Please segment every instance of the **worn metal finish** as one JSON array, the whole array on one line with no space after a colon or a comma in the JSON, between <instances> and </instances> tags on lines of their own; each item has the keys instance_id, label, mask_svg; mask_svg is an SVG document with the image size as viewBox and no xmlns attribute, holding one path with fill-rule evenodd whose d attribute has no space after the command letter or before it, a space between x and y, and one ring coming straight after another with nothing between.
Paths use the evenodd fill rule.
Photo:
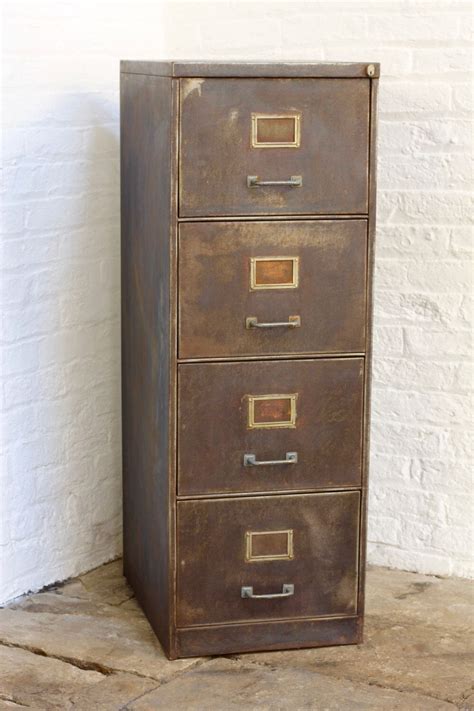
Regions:
<instances>
[{"instance_id":1,"label":"worn metal finish","mask_svg":"<svg viewBox=\"0 0 474 711\"><path fill-rule=\"evenodd\" d=\"M123 463L124 475L124 570L169 658L361 642L362 637L366 527L373 253L375 226L375 120L378 65L363 63L261 63L121 62Z\"/></svg>"},{"instance_id":2,"label":"worn metal finish","mask_svg":"<svg viewBox=\"0 0 474 711\"><path fill-rule=\"evenodd\" d=\"M290 495L283 496L192 501L178 502L178 580L177 619L178 627L263 620L334 615L354 615L357 610L358 538L360 494L356 491L332 494ZM253 562L246 561L246 534L248 530L293 529L293 558ZM256 594L268 594L289 581L295 585L295 594L291 599L270 601L266 606L241 599L241 585L253 587ZM198 535L206 545L195 545Z\"/></svg>"},{"instance_id":3,"label":"worn metal finish","mask_svg":"<svg viewBox=\"0 0 474 711\"><path fill-rule=\"evenodd\" d=\"M179 245L179 356L183 358L284 354L365 352L366 303L367 222L363 220L334 221L190 223L180 225ZM256 290L249 288L251 262L252 257L285 256L299 259L299 287L292 289ZM289 315L301 317L301 328L246 329L246 318L251 317L262 323L289 321Z\"/></svg>"},{"instance_id":4,"label":"worn metal finish","mask_svg":"<svg viewBox=\"0 0 474 711\"><path fill-rule=\"evenodd\" d=\"M202 62L192 61L172 62L140 61L122 60L120 64L122 73L135 73L149 75L180 77L267 77L276 78L280 77L309 78L363 78L367 76L367 63L339 62L297 62L293 61L285 62ZM373 63L375 71L374 76L379 76L380 64Z\"/></svg>"},{"instance_id":5,"label":"worn metal finish","mask_svg":"<svg viewBox=\"0 0 474 711\"><path fill-rule=\"evenodd\" d=\"M178 437L180 444L178 454L178 494L183 497L200 494L295 490L308 490L361 486L361 458L363 379L364 362L362 358L337 360L309 360L226 363L197 363L180 365L178 381ZM254 428L248 427L248 394L269 393L278 389L297 394L295 426ZM243 455L251 451L260 459L279 459L282 450L298 452L298 463L291 466L259 467L258 474L243 465Z\"/></svg>"},{"instance_id":6,"label":"worn metal finish","mask_svg":"<svg viewBox=\"0 0 474 711\"><path fill-rule=\"evenodd\" d=\"M321 81L309 79L280 80L216 79L182 79L181 84L180 184L180 216L346 213L366 213L368 206L368 157L370 80L329 79ZM279 148L260 150L252 147L250 137L252 112L284 113L296 110L301 114L301 146L294 150ZM302 186L297 189L283 184L252 189L247 186L247 176L258 176L261 181L284 181L288 185L289 176L301 176Z\"/></svg>"},{"instance_id":7,"label":"worn metal finish","mask_svg":"<svg viewBox=\"0 0 474 711\"><path fill-rule=\"evenodd\" d=\"M169 317L172 306L171 295L170 242L175 216L172 185L173 167L170 148L173 128L173 91L170 79L156 77L121 75L121 189L122 219L121 227L122 335L122 399L124 558L124 571L152 625L168 652L172 655L174 642L169 620L173 613L174 599L169 593L169 580L174 574L174 560L169 551L169 542L174 540L173 474L168 465L174 458L170 403L173 407L172 327Z\"/></svg>"},{"instance_id":8,"label":"worn metal finish","mask_svg":"<svg viewBox=\"0 0 474 711\"><path fill-rule=\"evenodd\" d=\"M361 623L361 616L339 618L333 617L314 619L299 619L267 622L224 625L216 625L176 629L178 655L185 657L201 656L203 649L208 655L240 653L255 651L274 651L284 649L297 649L307 647L315 647L356 644L362 642Z\"/></svg>"}]
</instances>

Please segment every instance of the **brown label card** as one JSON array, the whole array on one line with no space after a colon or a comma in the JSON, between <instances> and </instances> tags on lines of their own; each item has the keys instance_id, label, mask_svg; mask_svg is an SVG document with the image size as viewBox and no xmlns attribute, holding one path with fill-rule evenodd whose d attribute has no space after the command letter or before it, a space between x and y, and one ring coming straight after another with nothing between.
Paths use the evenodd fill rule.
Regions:
<instances>
[{"instance_id":1,"label":"brown label card","mask_svg":"<svg viewBox=\"0 0 474 711\"><path fill-rule=\"evenodd\" d=\"M298 287L298 281L299 261L298 257L256 257L250 259L250 289L261 289L294 288Z\"/></svg>"},{"instance_id":2,"label":"brown label card","mask_svg":"<svg viewBox=\"0 0 474 711\"><path fill-rule=\"evenodd\" d=\"M293 559L293 529L277 531L249 532L246 533L246 561L257 561L270 560Z\"/></svg>"},{"instance_id":3,"label":"brown label card","mask_svg":"<svg viewBox=\"0 0 474 711\"><path fill-rule=\"evenodd\" d=\"M252 114L252 147L257 148L273 148L299 147L300 143L300 114L280 115Z\"/></svg>"},{"instance_id":4,"label":"brown label card","mask_svg":"<svg viewBox=\"0 0 474 711\"><path fill-rule=\"evenodd\" d=\"M292 428L296 427L296 394L286 395L275 395L256 396L248 396L248 424L249 428L274 428L281 427Z\"/></svg>"}]
</instances>

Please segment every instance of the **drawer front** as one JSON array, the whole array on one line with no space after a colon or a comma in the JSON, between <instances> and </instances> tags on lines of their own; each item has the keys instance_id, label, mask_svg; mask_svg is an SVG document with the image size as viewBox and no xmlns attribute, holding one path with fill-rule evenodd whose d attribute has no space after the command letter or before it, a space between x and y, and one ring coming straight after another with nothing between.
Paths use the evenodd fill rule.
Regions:
<instances>
[{"instance_id":1,"label":"drawer front","mask_svg":"<svg viewBox=\"0 0 474 711\"><path fill-rule=\"evenodd\" d=\"M178 502L178 535L177 623L179 627L251 620L266 620L296 617L340 616L357 614L358 546L360 499L359 491L343 493L192 501ZM283 596L271 598L256 598L251 595L279 595Z\"/></svg>"},{"instance_id":2,"label":"drawer front","mask_svg":"<svg viewBox=\"0 0 474 711\"><path fill-rule=\"evenodd\" d=\"M178 369L178 494L182 496L204 494L299 490L360 486L361 476L362 405L363 399L363 358L350 359L181 364Z\"/></svg>"},{"instance_id":3,"label":"drawer front","mask_svg":"<svg viewBox=\"0 0 474 711\"><path fill-rule=\"evenodd\" d=\"M368 206L368 157L370 80L362 79L182 79L181 83L180 190L180 216L193 216L279 214L366 214ZM292 185L254 185L255 181L289 181L293 176Z\"/></svg>"},{"instance_id":4,"label":"drawer front","mask_svg":"<svg viewBox=\"0 0 474 711\"><path fill-rule=\"evenodd\" d=\"M179 354L181 358L284 354L365 352L367 224L365 220L313 221L233 223L190 223L181 225L179 241ZM275 323L289 324L274 327Z\"/></svg>"}]
</instances>

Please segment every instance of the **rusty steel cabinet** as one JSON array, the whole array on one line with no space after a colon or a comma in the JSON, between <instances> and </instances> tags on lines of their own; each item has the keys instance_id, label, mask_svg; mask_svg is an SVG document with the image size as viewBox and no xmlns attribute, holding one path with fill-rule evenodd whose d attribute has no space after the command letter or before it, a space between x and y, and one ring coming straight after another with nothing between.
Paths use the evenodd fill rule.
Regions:
<instances>
[{"instance_id":1,"label":"rusty steel cabinet","mask_svg":"<svg viewBox=\"0 0 474 711\"><path fill-rule=\"evenodd\" d=\"M375 153L377 64L123 62L121 67L122 351L124 536L124 571L169 658L361 642L363 621L371 339L371 291L375 220Z\"/></svg>"}]
</instances>

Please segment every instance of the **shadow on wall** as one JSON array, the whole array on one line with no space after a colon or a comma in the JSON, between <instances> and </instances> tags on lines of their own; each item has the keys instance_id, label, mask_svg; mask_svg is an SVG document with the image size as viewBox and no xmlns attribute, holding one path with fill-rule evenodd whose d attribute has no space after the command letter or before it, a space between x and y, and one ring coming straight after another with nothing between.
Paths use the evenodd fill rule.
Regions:
<instances>
[{"instance_id":1,"label":"shadow on wall","mask_svg":"<svg viewBox=\"0 0 474 711\"><path fill-rule=\"evenodd\" d=\"M24 229L10 240L9 255L15 251L16 265L12 272L17 308L11 310L9 340L22 344L16 376L9 385L11 414L6 435L9 452L8 482L5 496L10 499L9 545L4 564L5 599L91 568L121 553L120 333L120 272L118 92L65 95L24 130L25 149L14 162L16 175L30 175L30 192L22 197L25 212ZM24 187L14 176L9 187L12 207ZM15 412L21 409L21 428Z\"/></svg>"},{"instance_id":2,"label":"shadow on wall","mask_svg":"<svg viewBox=\"0 0 474 711\"><path fill-rule=\"evenodd\" d=\"M84 188L82 194L84 214L79 229L62 235L61 248L65 266L64 290L59 299L61 323L65 336L60 345L65 363L65 387L68 398L67 412L59 415L66 424L65 445L69 479L72 485L66 499L67 514L74 522L81 534L74 555L84 561L79 567L83 569L119 554L121 550L121 453L120 422L120 261L119 154L117 126L94 125L85 132L81 182ZM95 115L95 107L91 107L91 116Z\"/></svg>"}]
</instances>

